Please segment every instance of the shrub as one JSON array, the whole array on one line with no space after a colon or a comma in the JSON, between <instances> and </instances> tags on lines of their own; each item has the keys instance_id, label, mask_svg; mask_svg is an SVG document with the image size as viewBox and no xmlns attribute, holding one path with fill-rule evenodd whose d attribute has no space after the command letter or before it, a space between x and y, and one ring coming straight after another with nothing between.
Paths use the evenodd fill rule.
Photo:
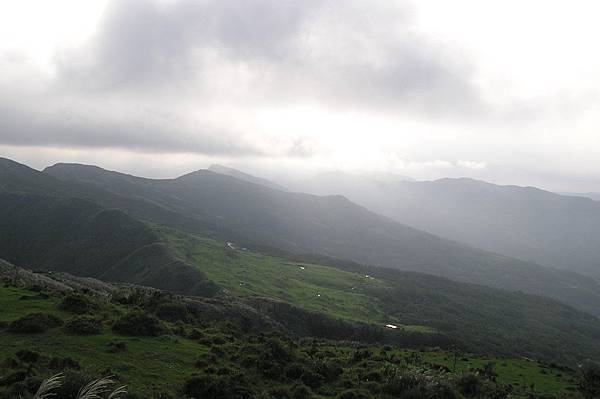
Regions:
<instances>
[{"instance_id":1,"label":"shrub","mask_svg":"<svg viewBox=\"0 0 600 399\"><path fill-rule=\"evenodd\" d=\"M292 363L286 367L285 372L286 377L295 380L300 379L304 372L304 368L301 364L297 363Z\"/></svg>"},{"instance_id":2,"label":"shrub","mask_svg":"<svg viewBox=\"0 0 600 399\"><path fill-rule=\"evenodd\" d=\"M274 399L292 399L291 393L289 389L285 387L276 387L271 389L270 389L268 393L268 397Z\"/></svg>"},{"instance_id":3,"label":"shrub","mask_svg":"<svg viewBox=\"0 0 600 399\"><path fill-rule=\"evenodd\" d=\"M353 361L355 362L359 362L368 359L372 357L372 355L371 351L367 350L356 350L353 356Z\"/></svg>"},{"instance_id":4,"label":"shrub","mask_svg":"<svg viewBox=\"0 0 600 399\"><path fill-rule=\"evenodd\" d=\"M62 300L58 305L58 308L65 311L78 314L90 313L90 312L98 309L98 305L90 300L87 296L81 294L75 293L68 293Z\"/></svg>"},{"instance_id":5,"label":"shrub","mask_svg":"<svg viewBox=\"0 0 600 399\"><path fill-rule=\"evenodd\" d=\"M157 336L163 333L165 329L161 322L156 317L140 312L131 312L120 318L112 327L113 331L123 335L142 336Z\"/></svg>"},{"instance_id":6,"label":"shrub","mask_svg":"<svg viewBox=\"0 0 600 399\"><path fill-rule=\"evenodd\" d=\"M427 383L426 376L419 370L403 370L396 368L392 368L388 370L383 370L387 378L387 382L382 386L385 392L395 395L402 395L400 394L413 395L409 392L415 392L424 389Z\"/></svg>"},{"instance_id":7,"label":"shrub","mask_svg":"<svg viewBox=\"0 0 600 399\"><path fill-rule=\"evenodd\" d=\"M265 348L268 354L271 355L274 360L279 361L283 361L287 360L291 357L291 353L285 344L280 340L275 338L273 339L269 339L265 344Z\"/></svg>"},{"instance_id":8,"label":"shrub","mask_svg":"<svg viewBox=\"0 0 600 399\"><path fill-rule=\"evenodd\" d=\"M28 392L31 393L35 393L41 385L42 381L43 380L38 377L31 376L24 381L23 380L23 384Z\"/></svg>"},{"instance_id":9,"label":"shrub","mask_svg":"<svg viewBox=\"0 0 600 399\"><path fill-rule=\"evenodd\" d=\"M107 345L106 352L109 353L115 353L123 351L127 349L127 345L126 342L109 342Z\"/></svg>"},{"instance_id":10,"label":"shrub","mask_svg":"<svg viewBox=\"0 0 600 399\"><path fill-rule=\"evenodd\" d=\"M309 399L313 397L311 390L307 387L301 384L299 385L295 385L290 388L286 387L280 387L272 388L269 392L267 397L274 399Z\"/></svg>"},{"instance_id":11,"label":"shrub","mask_svg":"<svg viewBox=\"0 0 600 399\"><path fill-rule=\"evenodd\" d=\"M587 361L581 366L580 371L580 378L578 386L579 390L583 396L587 399L596 398L600 397L600 364L592 361Z\"/></svg>"},{"instance_id":12,"label":"shrub","mask_svg":"<svg viewBox=\"0 0 600 399\"><path fill-rule=\"evenodd\" d=\"M323 377L319 374L309 369L305 369L304 372L301 377L301 381L308 386L314 389L320 387L323 382Z\"/></svg>"},{"instance_id":13,"label":"shrub","mask_svg":"<svg viewBox=\"0 0 600 399\"><path fill-rule=\"evenodd\" d=\"M313 397L312 392L307 386L300 384L293 386L290 391L292 399L309 399Z\"/></svg>"},{"instance_id":14,"label":"shrub","mask_svg":"<svg viewBox=\"0 0 600 399\"><path fill-rule=\"evenodd\" d=\"M194 340L198 340L202 338L203 338L203 333L199 330L195 328L194 328L189 334L188 338Z\"/></svg>"},{"instance_id":15,"label":"shrub","mask_svg":"<svg viewBox=\"0 0 600 399\"><path fill-rule=\"evenodd\" d=\"M428 392L427 392L425 387L423 386L415 386L403 392L401 396L402 399L421 399L429 397Z\"/></svg>"},{"instance_id":16,"label":"shrub","mask_svg":"<svg viewBox=\"0 0 600 399\"><path fill-rule=\"evenodd\" d=\"M371 398L370 394L367 393L361 390L350 389L342 392L338 394L335 398L338 399L367 399Z\"/></svg>"},{"instance_id":17,"label":"shrub","mask_svg":"<svg viewBox=\"0 0 600 399\"><path fill-rule=\"evenodd\" d=\"M461 392L466 396L473 396L478 395L481 389L481 381L480 377L476 374L472 373L468 373L461 376L458 381L458 386Z\"/></svg>"},{"instance_id":18,"label":"shrub","mask_svg":"<svg viewBox=\"0 0 600 399\"><path fill-rule=\"evenodd\" d=\"M50 361L48 367L53 370L57 370L62 371L66 369L78 370L82 368L79 363L75 360L69 357L61 358L57 357L53 357Z\"/></svg>"},{"instance_id":19,"label":"shrub","mask_svg":"<svg viewBox=\"0 0 600 399\"><path fill-rule=\"evenodd\" d=\"M60 326L63 323L61 319L51 314L37 313L33 313L20 318L12 322L9 327L9 331L15 333L23 333L27 334L36 333L41 333L53 328Z\"/></svg>"},{"instance_id":20,"label":"shrub","mask_svg":"<svg viewBox=\"0 0 600 399\"><path fill-rule=\"evenodd\" d=\"M343 373L343 369L337 362L331 361L320 361L315 363L315 368L316 372L323 376L325 380L329 381L333 381L337 380L339 376Z\"/></svg>"},{"instance_id":21,"label":"shrub","mask_svg":"<svg viewBox=\"0 0 600 399\"><path fill-rule=\"evenodd\" d=\"M254 396L244 379L241 375L227 376L214 376L200 375L192 378L185 382L183 389L183 393L194 398L211 399L220 399L224 398L231 399L248 399Z\"/></svg>"},{"instance_id":22,"label":"shrub","mask_svg":"<svg viewBox=\"0 0 600 399\"><path fill-rule=\"evenodd\" d=\"M12 383L8 389L0 393L0 398L5 399L12 399L26 397L28 391L27 386L25 381L18 382Z\"/></svg>"},{"instance_id":23,"label":"shrub","mask_svg":"<svg viewBox=\"0 0 600 399\"><path fill-rule=\"evenodd\" d=\"M180 321L187 321L189 316L188 312L185 306L179 303L171 302L159 304L155 312L156 316L162 320L173 322Z\"/></svg>"},{"instance_id":24,"label":"shrub","mask_svg":"<svg viewBox=\"0 0 600 399\"><path fill-rule=\"evenodd\" d=\"M171 333L178 336L182 337L186 337L188 335L187 333L185 324L181 321L177 321L173 327L171 329Z\"/></svg>"},{"instance_id":25,"label":"shrub","mask_svg":"<svg viewBox=\"0 0 600 399\"><path fill-rule=\"evenodd\" d=\"M40 293L36 295L23 295L18 299L21 300L44 300L49 299L49 296L48 295L43 293Z\"/></svg>"},{"instance_id":26,"label":"shrub","mask_svg":"<svg viewBox=\"0 0 600 399\"><path fill-rule=\"evenodd\" d=\"M437 399L458 399L459 395L455 392L451 386L444 382L440 383L438 383L435 388L435 396L433 396Z\"/></svg>"},{"instance_id":27,"label":"shrub","mask_svg":"<svg viewBox=\"0 0 600 399\"><path fill-rule=\"evenodd\" d=\"M369 372L365 375L365 379L368 381L382 382L383 380L383 376L380 371L376 370L374 370Z\"/></svg>"},{"instance_id":28,"label":"shrub","mask_svg":"<svg viewBox=\"0 0 600 399\"><path fill-rule=\"evenodd\" d=\"M23 381L30 376L29 372L25 370L17 370L2 377L2 385L9 386L19 382Z\"/></svg>"},{"instance_id":29,"label":"shrub","mask_svg":"<svg viewBox=\"0 0 600 399\"><path fill-rule=\"evenodd\" d=\"M93 318L87 317L81 317L79 318L75 318L66 323L65 330L69 333L77 335L93 335L101 333L101 322Z\"/></svg>"},{"instance_id":30,"label":"shrub","mask_svg":"<svg viewBox=\"0 0 600 399\"><path fill-rule=\"evenodd\" d=\"M39 353L35 352L25 349L21 349L15 354L18 359L26 363L35 363L39 360L41 356Z\"/></svg>"}]
</instances>

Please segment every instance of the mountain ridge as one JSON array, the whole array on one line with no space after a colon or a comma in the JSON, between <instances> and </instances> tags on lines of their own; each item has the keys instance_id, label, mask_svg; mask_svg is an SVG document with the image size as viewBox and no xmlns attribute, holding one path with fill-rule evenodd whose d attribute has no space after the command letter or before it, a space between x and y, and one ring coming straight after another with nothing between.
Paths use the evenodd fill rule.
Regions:
<instances>
[{"instance_id":1,"label":"mountain ridge","mask_svg":"<svg viewBox=\"0 0 600 399\"><path fill-rule=\"evenodd\" d=\"M340 196L322 197L299 193L281 192L208 171L196 171L178 178L161 180L141 179L141 186L128 184L125 178L110 174L111 178L119 180L101 188L126 196L142 197L168 209L216 228L245 245L261 244L295 253L312 253L356 261L360 263L440 275L457 280L551 296L598 314L598 283L577 274L555 270L469 247L397 223L388 218L376 215ZM62 165L46 168L46 172L60 178ZM100 172L105 178L107 173Z\"/></svg>"},{"instance_id":2,"label":"mountain ridge","mask_svg":"<svg viewBox=\"0 0 600 399\"><path fill-rule=\"evenodd\" d=\"M212 172L230 176L241 180L260 185L271 188L277 190L284 191L288 191L286 188L272 181L263 178L248 174L237 169L225 166L218 164L212 164L206 169Z\"/></svg>"},{"instance_id":3,"label":"mountain ridge","mask_svg":"<svg viewBox=\"0 0 600 399\"><path fill-rule=\"evenodd\" d=\"M46 270L59 270L87 277L101 278L109 281L126 282L152 286L186 294L209 295L218 289L199 272L175 257L153 232L147 226L116 209L105 209L86 199L53 197L34 194L0 192L0 257L19 266L34 266Z\"/></svg>"},{"instance_id":4,"label":"mountain ridge","mask_svg":"<svg viewBox=\"0 0 600 399\"><path fill-rule=\"evenodd\" d=\"M500 185L469 178L447 178L431 181L366 184L361 180L348 177L345 179L327 179L313 182L305 187L317 194L339 193L377 213L382 214L402 223L460 242L479 248L547 266L583 273L595 278L600 278L600 204L589 198L566 196L529 186Z\"/></svg>"}]
</instances>

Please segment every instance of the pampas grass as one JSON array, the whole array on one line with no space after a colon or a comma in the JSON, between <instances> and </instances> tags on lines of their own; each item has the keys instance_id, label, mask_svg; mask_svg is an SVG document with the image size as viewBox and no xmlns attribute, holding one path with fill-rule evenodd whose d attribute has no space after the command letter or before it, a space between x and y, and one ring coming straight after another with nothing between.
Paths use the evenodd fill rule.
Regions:
<instances>
[{"instance_id":1,"label":"pampas grass","mask_svg":"<svg viewBox=\"0 0 600 399\"><path fill-rule=\"evenodd\" d=\"M33 398L34 399L47 399L52 397L57 394L50 392L56 389L62 385L62 381L64 377L62 373L60 373L49 378L43 381L40 386Z\"/></svg>"},{"instance_id":2,"label":"pampas grass","mask_svg":"<svg viewBox=\"0 0 600 399\"><path fill-rule=\"evenodd\" d=\"M115 389L107 398L108 399L117 399L121 397L121 395L123 395L127 393L127 390L125 385Z\"/></svg>"},{"instance_id":3,"label":"pampas grass","mask_svg":"<svg viewBox=\"0 0 600 399\"><path fill-rule=\"evenodd\" d=\"M76 399L104 399L104 394L110 393L109 394L106 399L118 399L119 397L127 392L125 386L120 387L116 389L111 392L109 387L116 382L110 377L104 377L99 379L92 381L80 389Z\"/></svg>"},{"instance_id":4,"label":"pampas grass","mask_svg":"<svg viewBox=\"0 0 600 399\"><path fill-rule=\"evenodd\" d=\"M116 383L111 376L91 381L80 389L77 395L77 399L118 399L127 392L126 386L121 386L111 391L110 387ZM48 399L57 395L51 391L58 388L62 385L64 376L60 373L49 378L43 381L40 386L33 399Z\"/></svg>"}]
</instances>

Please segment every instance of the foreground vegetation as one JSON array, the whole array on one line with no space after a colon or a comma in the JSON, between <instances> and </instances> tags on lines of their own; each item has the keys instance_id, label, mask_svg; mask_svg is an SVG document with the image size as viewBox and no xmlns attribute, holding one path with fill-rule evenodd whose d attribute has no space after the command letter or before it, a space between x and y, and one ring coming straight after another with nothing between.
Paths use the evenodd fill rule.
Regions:
<instances>
[{"instance_id":1,"label":"foreground vegetation","mask_svg":"<svg viewBox=\"0 0 600 399\"><path fill-rule=\"evenodd\" d=\"M60 372L64 374L64 382L56 391L59 398L75 398L80 387L101 376L114 376L118 386L128 385L128 398L395 398L528 397L579 397L577 391L578 378L575 370L525 359L477 356L465 353L422 348L417 350L388 345L350 343L298 337L281 328L257 328L232 318L208 318L183 299L158 291L128 290L107 296L84 293L62 293L38 287L23 288L5 284L0 290L1 327L0 340L0 398L32 397L43 379Z\"/></svg>"}]
</instances>

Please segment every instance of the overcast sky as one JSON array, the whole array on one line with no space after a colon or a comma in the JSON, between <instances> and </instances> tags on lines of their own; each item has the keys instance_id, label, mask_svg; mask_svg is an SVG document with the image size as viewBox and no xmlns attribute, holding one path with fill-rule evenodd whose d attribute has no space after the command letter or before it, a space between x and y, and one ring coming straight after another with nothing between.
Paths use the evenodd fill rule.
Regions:
<instances>
[{"instance_id":1,"label":"overcast sky","mask_svg":"<svg viewBox=\"0 0 600 399\"><path fill-rule=\"evenodd\" d=\"M600 191L600 54L598 50L600 3L595 1L511 0L417 0L413 1L317 0L0 0L0 155L40 168L61 161L88 163L150 177L170 177L218 162L268 176L279 171L311 171L390 172L426 179L448 176L470 176L495 182L534 185L559 191Z\"/></svg>"}]
</instances>

